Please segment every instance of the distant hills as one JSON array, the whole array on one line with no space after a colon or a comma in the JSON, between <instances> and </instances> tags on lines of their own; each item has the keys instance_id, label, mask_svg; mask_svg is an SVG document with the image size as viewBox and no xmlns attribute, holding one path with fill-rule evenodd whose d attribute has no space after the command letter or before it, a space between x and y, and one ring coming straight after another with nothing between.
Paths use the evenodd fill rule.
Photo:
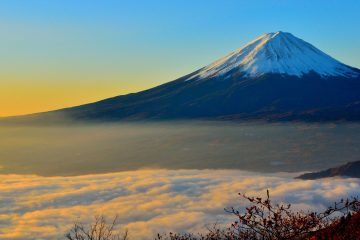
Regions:
<instances>
[{"instance_id":1,"label":"distant hills","mask_svg":"<svg viewBox=\"0 0 360 240\"><path fill-rule=\"evenodd\" d=\"M231 54L207 66L181 78L147 90L136 93L114 97L97 102L50 112L14 118L18 121L37 121L41 119L55 120L60 116L75 121L163 120L178 119L217 119L240 120L291 121L339 121L343 120L360 121L360 70L346 65L338 61L306 42L289 33L281 32L264 34Z\"/></svg>"},{"instance_id":2,"label":"distant hills","mask_svg":"<svg viewBox=\"0 0 360 240\"><path fill-rule=\"evenodd\" d=\"M332 168L322 171L310 173L307 173L299 176L296 178L309 180L312 179L317 179L329 177L333 177L340 176L349 177L360 178L360 161L356 161L354 162L350 162L344 165L338 167Z\"/></svg>"}]
</instances>

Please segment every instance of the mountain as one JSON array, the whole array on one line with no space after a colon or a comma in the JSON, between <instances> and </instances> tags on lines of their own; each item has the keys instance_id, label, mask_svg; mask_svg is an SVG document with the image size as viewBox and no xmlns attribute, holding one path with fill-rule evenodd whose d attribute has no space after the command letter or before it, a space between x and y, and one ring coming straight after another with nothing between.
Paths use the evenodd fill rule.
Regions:
<instances>
[{"instance_id":1,"label":"mountain","mask_svg":"<svg viewBox=\"0 0 360 240\"><path fill-rule=\"evenodd\" d=\"M165 119L215 119L250 120L283 121L334 121L343 120L356 121L360 120L360 70L346 65L338 61L306 42L289 33L277 32L264 34L231 54L209 65L181 78L153 88L136 93L114 97L93 103L55 111L27 116L26 119L51 118L60 115L73 120L90 120L101 121Z\"/></svg>"},{"instance_id":2,"label":"mountain","mask_svg":"<svg viewBox=\"0 0 360 240\"><path fill-rule=\"evenodd\" d=\"M201 79L218 76L227 75L234 70L237 72L243 72L245 77L257 77L265 74L274 73L301 77L313 71L323 77L332 76L355 77L359 74L352 69L327 55L308 43L296 37L289 33L285 33L279 32L264 34L238 50L206 67L189 79L193 79L197 77Z\"/></svg>"},{"instance_id":3,"label":"mountain","mask_svg":"<svg viewBox=\"0 0 360 240\"><path fill-rule=\"evenodd\" d=\"M356 162L351 162L341 166L333 168L318 172L308 173L299 176L296 178L308 180L313 179L317 179L329 177L342 176L349 177L360 178L360 161L354 161Z\"/></svg>"}]
</instances>

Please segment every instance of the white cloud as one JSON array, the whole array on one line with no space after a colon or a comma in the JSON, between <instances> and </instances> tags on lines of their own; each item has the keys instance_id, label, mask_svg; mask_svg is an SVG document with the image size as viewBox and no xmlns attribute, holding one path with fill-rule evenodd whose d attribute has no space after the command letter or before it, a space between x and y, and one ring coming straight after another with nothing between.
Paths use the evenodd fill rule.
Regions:
<instances>
[{"instance_id":1,"label":"white cloud","mask_svg":"<svg viewBox=\"0 0 360 240\"><path fill-rule=\"evenodd\" d=\"M250 195L263 195L268 187L274 199L294 203L294 207L323 208L335 200L343 197L359 195L360 191L360 181L356 179L326 179L314 181L294 180L292 175L277 176L273 175L261 175L242 171L220 170L143 170L115 173L77 176L73 177L45 177L25 175L0 175L0 239L63 239L63 235L75 221L90 222L96 214L103 214L111 219L117 213L120 218L122 228L128 228L132 239L152 238L156 232L180 231L193 231L198 232L208 224L233 220L232 216L225 213L223 209L229 206L239 206L245 203L238 200L237 192L244 192Z\"/></svg>"}]
</instances>

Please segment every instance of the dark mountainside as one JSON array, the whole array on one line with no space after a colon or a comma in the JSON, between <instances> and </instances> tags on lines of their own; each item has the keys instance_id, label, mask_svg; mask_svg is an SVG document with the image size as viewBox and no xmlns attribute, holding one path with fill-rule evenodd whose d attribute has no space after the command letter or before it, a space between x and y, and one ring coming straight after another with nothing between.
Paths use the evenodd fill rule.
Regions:
<instances>
[{"instance_id":1,"label":"dark mountainside","mask_svg":"<svg viewBox=\"0 0 360 240\"><path fill-rule=\"evenodd\" d=\"M306 180L321 179L319 178L334 177L338 176L349 177L360 178L360 161L356 161L354 162L350 162L344 165L337 167L332 168L322 171L310 173L308 173L298 176L297 178Z\"/></svg>"},{"instance_id":2,"label":"dark mountainside","mask_svg":"<svg viewBox=\"0 0 360 240\"><path fill-rule=\"evenodd\" d=\"M263 35L242 48L212 64L186 76L154 88L136 93L114 97L97 102L50 112L5 119L10 122L36 122L40 120L59 121L66 119L73 121L112 121L129 120L133 121L146 120L175 120L196 119L284 121L360 121L360 70L348 66L337 61L306 42L293 36L289 33L277 32Z\"/></svg>"}]
</instances>

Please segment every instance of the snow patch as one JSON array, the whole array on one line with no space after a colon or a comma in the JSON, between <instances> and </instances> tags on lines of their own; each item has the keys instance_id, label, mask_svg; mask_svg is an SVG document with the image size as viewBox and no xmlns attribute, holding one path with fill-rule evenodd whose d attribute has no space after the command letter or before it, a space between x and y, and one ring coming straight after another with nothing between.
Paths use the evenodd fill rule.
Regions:
<instances>
[{"instance_id":1,"label":"snow patch","mask_svg":"<svg viewBox=\"0 0 360 240\"><path fill-rule=\"evenodd\" d=\"M197 77L201 78L215 77L223 75L231 71L239 72L243 72L245 76L256 77L268 73L275 73L291 75L300 77L303 75L313 71L324 77L329 76L355 77L360 75L349 67L326 54L310 44L292 35L292 34L279 31L280 32L268 33L264 34L227 56L205 67L198 73L186 80L193 79Z\"/></svg>"}]
</instances>

